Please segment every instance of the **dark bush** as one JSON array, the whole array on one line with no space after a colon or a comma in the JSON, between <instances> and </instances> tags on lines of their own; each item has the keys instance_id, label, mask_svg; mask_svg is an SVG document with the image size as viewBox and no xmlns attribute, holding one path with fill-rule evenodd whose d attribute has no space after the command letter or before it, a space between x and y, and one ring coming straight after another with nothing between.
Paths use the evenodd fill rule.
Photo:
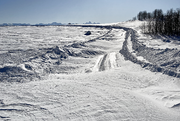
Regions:
<instances>
[{"instance_id":1,"label":"dark bush","mask_svg":"<svg viewBox=\"0 0 180 121\"><path fill-rule=\"evenodd\" d=\"M88 31L84 34L87 35L91 35L91 33L92 32Z\"/></svg>"}]
</instances>

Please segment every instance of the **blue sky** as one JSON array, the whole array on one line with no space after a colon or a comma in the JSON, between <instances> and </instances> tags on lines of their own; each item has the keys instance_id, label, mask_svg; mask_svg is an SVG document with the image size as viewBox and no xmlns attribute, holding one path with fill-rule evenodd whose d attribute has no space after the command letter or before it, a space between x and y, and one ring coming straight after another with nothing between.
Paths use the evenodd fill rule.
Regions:
<instances>
[{"instance_id":1,"label":"blue sky","mask_svg":"<svg viewBox=\"0 0 180 121\"><path fill-rule=\"evenodd\" d=\"M180 0L0 0L0 24L5 23L28 23L32 24L41 23L50 23L54 22L69 23L84 23L90 21L94 22L107 23L119 22L128 20L137 15L138 12L141 11L146 10L147 12L151 12L155 9L161 9L165 12L170 9L173 8L173 9L180 8Z\"/></svg>"}]
</instances>

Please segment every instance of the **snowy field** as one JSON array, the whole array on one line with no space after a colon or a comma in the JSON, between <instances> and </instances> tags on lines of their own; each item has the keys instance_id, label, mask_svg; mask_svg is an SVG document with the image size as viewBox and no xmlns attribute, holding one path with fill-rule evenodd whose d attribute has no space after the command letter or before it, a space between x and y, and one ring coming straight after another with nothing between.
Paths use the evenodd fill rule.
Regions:
<instances>
[{"instance_id":1,"label":"snowy field","mask_svg":"<svg viewBox=\"0 0 180 121\"><path fill-rule=\"evenodd\" d=\"M168 69L178 75L180 66L178 65L179 59L179 43L178 38L168 37L170 41L164 41L167 37L149 36L142 34L139 28L141 22L137 21L134 22L125 22L113 24L100 25L99 27L66 26L26 27L0 27L0 120L5 121L39 121L43 120L48 121L134 121L180 121L180 78L170 73L163 73ZM126 47L123 53L128 53L141 62L156 65L163 68L165 71L154 72L150 69L146 68L139 64L131 61L119 51ZM145 45L146 54L141 50L135 50L133 46L137 44L131 40L136 40L137 42ZM132 28L135 32L135 37L132 31L120 27ZM85 35L86 31L91 31L91 35ZM171 54L175 56L167 58ZM164 62L167 64L163 66Z\"/></svg>"}]
</instances>

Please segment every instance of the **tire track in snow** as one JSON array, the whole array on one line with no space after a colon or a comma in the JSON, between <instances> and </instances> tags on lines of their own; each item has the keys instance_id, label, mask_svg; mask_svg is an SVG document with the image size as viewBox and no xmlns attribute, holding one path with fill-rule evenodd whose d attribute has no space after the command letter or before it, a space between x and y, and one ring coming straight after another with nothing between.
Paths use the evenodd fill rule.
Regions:
<instances>
[{"instance_id":1,"label":"tire track in snow","mask_svg":"<svg viewBox=\"0 0 180 121\"><path fill-rule=\"evenodd\" d=\"M93 68L93 72L98 71L103 71L108 70L114 68L118 66L117 61L116 53L115 52L111 52L113 53L109 53L104 55L99 56L99 57L94 67Z\"/></svg>"}]
</instances>

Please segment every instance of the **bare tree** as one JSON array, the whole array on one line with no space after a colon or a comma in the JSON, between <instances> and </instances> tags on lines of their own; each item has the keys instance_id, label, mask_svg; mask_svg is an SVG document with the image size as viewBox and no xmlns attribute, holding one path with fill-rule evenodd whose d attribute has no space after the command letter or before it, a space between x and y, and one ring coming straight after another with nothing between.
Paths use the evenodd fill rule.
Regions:
<instances>
[{"instance_id":1,"label":"bare tree","mask_svg":"<svg viewBox=\"0 0 180 121\"><path fill-rule=\"evenodd\" d=\"M137 16L139 21L140 20L145 20L147 21L147 25L145 22L141 27L142 31L145 33L153 34L157 34L174 35L180 35L180 9L176 9L176 11L175 11L172 9L168 10L166 14L165 15L161 9L155 9L152 13L148 13L145 11L141 11Z\"/></svg>"}]
</instances>

